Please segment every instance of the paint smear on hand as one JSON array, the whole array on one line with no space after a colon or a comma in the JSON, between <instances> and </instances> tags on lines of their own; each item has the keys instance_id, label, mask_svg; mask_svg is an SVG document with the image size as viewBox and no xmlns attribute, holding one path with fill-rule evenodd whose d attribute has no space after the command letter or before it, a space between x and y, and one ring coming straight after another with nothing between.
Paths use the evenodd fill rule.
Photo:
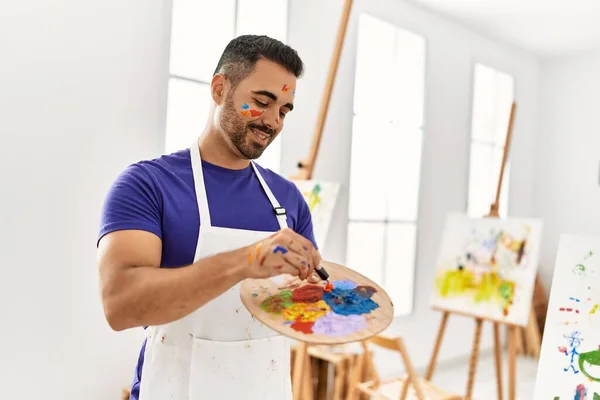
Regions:
<instances>
[{"instance_id":1,"label":"paint smear on hand","mask_svg":"<svg viewBox=\"0 0 600 400\"><path fill-rule=\"evenodd\" d=\"M294 303L290 306L283 309L283 315L286 320L296 322L313 322L317 320L317 318L322 317L330 311L330 306L322 300L315 303Z\"/></svg>"},{"instance_id":2,"label":"paint smear on hand","mask_svg":"<svg viewBox=\"0 0 600 400\"><path fill-rule=\"evenodd\" d=\"M324 294L324 300L331 308L335 313L343 315L359 315L368 313L379 307L377 303L368 298L361 297L355 290L342 290L338 288L334 288L331 292Z\"/></svg>"},{"instance_id":3,"label":"paint smear on hand","mask_svg":"<svg viewBox=\"0 0 600 400\"><path fill-rule=\"evenodd\" d=\"M292 301L296 303L315 303L323 299L323 288L319 286L315 285L306 285L295 289L292 293Z\"/></svg>"},{"instance_id":4,"label":"paint smear on hand","mask_svg":"<svg viewBox=\"0 0 600 400\"><path fill-rule=\"evenodd\" d=\"M278 245L274 248L273 253L277 253L279 252L283 254L285 254L289 251L286 248Z\"/></svg>"},{"instance_id":5,"label":"paint smear on hand","mask_svg":"<svg viewBox=\"0 0 600 400\"><path fill-rule=\"evenodd\" d=\"M267 312L276 314L280 314L285 309L293 304L291 299L292 295L292 292L286 290L272 296L269 296L262 301L260 305L261 309Z\"/></svg>"},{"instance_id":6,"label":"paint smear on hand","mask_svg":"<svg viewBox=\"0 0 600 400\"><path fill-rule=\"evenodd\" d=\"M364 316L358 315L341 315L333 313L329 313L316 321L312 329L315 334L330 336L344 336L367 328L368 324Z\"/></svg>"}]
</instances>

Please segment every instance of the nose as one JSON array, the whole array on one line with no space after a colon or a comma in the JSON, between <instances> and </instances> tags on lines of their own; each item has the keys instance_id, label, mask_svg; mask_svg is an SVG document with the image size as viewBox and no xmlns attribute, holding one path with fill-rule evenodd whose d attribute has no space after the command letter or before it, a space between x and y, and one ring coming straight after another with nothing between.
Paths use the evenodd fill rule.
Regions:
<instances>
[{"instance_id":1,"label":"nose","mask_svg":"<svg viewBox=\"0 0 600 400\"><path fill-rule=\"evenodd\" d=\"M270 129L271 129L275 131L280 127L281 120L279 116L279 111L276 109L272 109L267 111L263 114L263 118L262 123Z\"/></svg>"}]
</instances>

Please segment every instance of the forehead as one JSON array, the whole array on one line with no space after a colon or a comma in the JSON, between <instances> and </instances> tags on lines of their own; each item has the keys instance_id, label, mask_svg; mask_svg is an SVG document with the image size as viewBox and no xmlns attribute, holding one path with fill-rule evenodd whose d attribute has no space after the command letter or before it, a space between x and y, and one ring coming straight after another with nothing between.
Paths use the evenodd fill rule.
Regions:
<instances>
[{"instance_id":1,"label":"forehead","mask_svg":"<svg viewBox=\"0 0 600 400\"><path fill-rule=\"evenodd\" d=\"M280 65L274 62L262 59L258 60L252 73L239 84L247 89L253 90L258 88L263 89L270 89L275 90L285 85L289 87L295 87L296 83L296 78L294 74L290 72Z\"/></svg>"}]
</instances>

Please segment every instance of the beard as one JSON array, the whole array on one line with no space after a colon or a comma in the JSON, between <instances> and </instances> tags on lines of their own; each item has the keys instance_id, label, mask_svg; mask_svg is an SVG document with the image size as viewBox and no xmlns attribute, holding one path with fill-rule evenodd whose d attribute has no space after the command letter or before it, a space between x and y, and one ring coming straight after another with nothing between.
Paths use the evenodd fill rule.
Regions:
<instances>
[{"instance_id":1,"label":"beard","mask_svg":"<svg viewBox=\"0 0 600 400\"><path fill-rule=\"evenodd\" d=\"M243 156L249 159L256 159L260 157L264 151L276 137L275 131L259 123L247 123L244 119L236 110L233 101L232 92L226 99L220 118L220 127L231 142ZM259 143L253 139L251 129L266 134L268 137L266 144Z\"/></svg>"}]
</instances>

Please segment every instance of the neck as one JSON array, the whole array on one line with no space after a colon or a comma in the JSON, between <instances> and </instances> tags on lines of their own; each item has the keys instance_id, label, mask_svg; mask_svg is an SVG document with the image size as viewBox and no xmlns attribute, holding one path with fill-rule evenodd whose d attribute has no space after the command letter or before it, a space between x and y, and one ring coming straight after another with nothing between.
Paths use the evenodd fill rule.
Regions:
<instances>
[{"instance_id":1,"label":"neck","mask_svg":"<svg viewBox=\"0 0 600 400\"><path fill-rule=\"evenodd\" d=\"M250 160L242 157L236 149L232 149L232 147L226 140L222 132L219 132L211 126L207 126L199 139L199 149L202 160L221 167L229 169L243 169L249 166Z\"/></svg>"}]
</instances>

